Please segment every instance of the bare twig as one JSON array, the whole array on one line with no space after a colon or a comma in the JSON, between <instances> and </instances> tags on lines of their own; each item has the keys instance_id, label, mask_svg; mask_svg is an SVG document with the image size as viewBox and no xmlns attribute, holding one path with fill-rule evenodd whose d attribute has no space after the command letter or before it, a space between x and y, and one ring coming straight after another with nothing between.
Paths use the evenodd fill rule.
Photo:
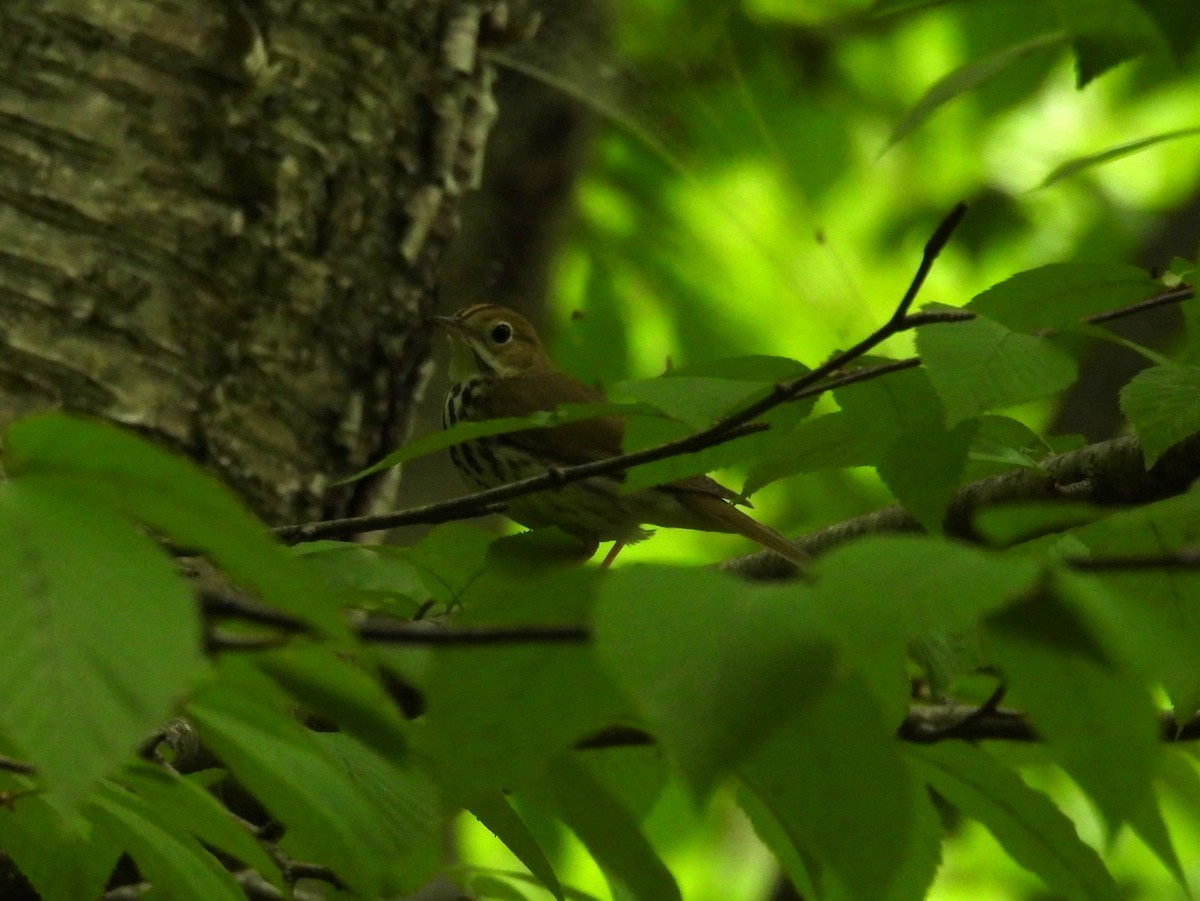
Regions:
<instances>
[{"instance_id":1,"label":"bare twig","mask_svg":"<svg viewBox=\"0 0 1200 901\"><path fill-rule=\"evenodd\" d=\"M510 626L473 626L451 627L434 620L407 621L384 615L377 615L352 627L361 640L372 643L435 646L468 646L510 644L568 644L590 640L590 632L585 626L571 624L526 624ZM211 628L207 636L207 648L211 651L254 651L271 649L287 642L295 634L307 631L305 624L288 614L258 604L229 597L221 597L217 606L222 617L271 626L280 631L249 634ZM206 613L212 614L211 595L203 598Z\"/></svg>"},{"instance_id":2,"label":"bare twig","mask_svg":"<svg viewBox=\"0 0 1200 901\"><path fill-rule=\"evenodd\" d=\"M12 772L24 775L34 775L37 771L35 766L27 762L7 757L0 756L0 771Z\"/></svg>"},{"instance_id":3,"label":"bare twig","mask_svg":"<svg viewBox=\"0 0 1200 901\"><path fill-rule=\"evenodd\" d=\"M467 646L506 644L573 644L590 641L590 631L586 626L572 624L558 625L528 624L513 626L432 627L425 622L377 621L359 626L356 631L362 640L374 643L396 643L414 645Z\"/></svg>"},{"instance_id":4,"label":"bare twig","mask_svg":"<svg viewBox=\"0 0 1200 901\"><path fill-rule=\"evenodd\" d=\"M1192 285L1183 284L1150 298L1125 307L1092 315L1085 320L1092 324L1101 324L1105 322L1141 313L1157 307L1181 302L1194 297L1194 289Z\"/></svg>"},{"instance_id":5,"label":"bare twig","mask_svg":"<svg viewBox=\"0 0 1200 901\"><path fill-rule=\"evenodd\" d=\"M1090 558L1067 558L1064 562L1073 569L1084 572L1096 572L1189 569L1200 568L1200 548L1193 547L1181 549L1173 554L1159 555L1131 555Z\"/></svg>"},{"instance_id":6,"label":"bare twig","mask_svg":"<svg viewBox=\"0 0 1200 901\"><path fill-rule=\"evenodd\" d=\"M932 744L948 740L981 741L1040 742L1041 737L1025 715L1017 710L1001 707L990 699L982 705L968 705L959 703L925 704L912 707L897 731L897 737L916 744ZM575 745L578 750L644 746L655 743L653 735L641 729L625 726L612 726L586 737ZM1159 714L1159 728L1161 741L1173 743L1200 740L1200 714L1181 725L1177 723L1173 712L1168 710Z\"/></svg>"}]
</instances>

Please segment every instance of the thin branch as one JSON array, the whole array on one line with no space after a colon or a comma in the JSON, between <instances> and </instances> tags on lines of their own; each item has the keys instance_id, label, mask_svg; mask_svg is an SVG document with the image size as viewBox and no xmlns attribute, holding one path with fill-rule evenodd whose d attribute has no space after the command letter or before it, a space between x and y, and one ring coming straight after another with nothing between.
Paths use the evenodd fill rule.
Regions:
<instances>
[{"instance_id":1,"label":"thin branch","mask_svg":"<svg viewBox=\"0 0 1200 901\"><path fill-rule=\"evenodd\" d=\"M294 632L284 633L248 634L213 629L205 635L205 652L211 655L222 652L261 651L277 648L287 644L292 639Z\"/></svg>"},{"instance_id":2,"label":"thin branch","mask_svg":"<svg viewBox=\"0 0 1200 901\"><path fill-rule=\"evenodd\" d=\"M975 742L988 740L1030 743L1042 741L1041 737L1025 715L1017 710L996 706L989 700L980 706L955 703L923 704L912 707L896 732L901 740L917 744L931 744L952 740ZM639 728L626 726L612 726L596 732L576 743L575 748L581 750L644 746L656 743L653 735ZM1200 715L1191 718L1182 725L1178 724L1172 710L1159 713L1159 731L1161 740L1170 744L1200 740Z\"/></svg>"},{"instance_id":3,"label":"thin branch","mask_svg":"<svg viewBox=\"0 0 1200 901\"><path fill-rule=\"evenodd\" d=\"M918 357L911 357L878 365L851 370L841 375L836 376L825 381L818 385L799 391L794 395L793 399L800 399L811 396L817 396L855 383L872 380L899 371L914 368L920 365L921 361Z\"/></svg>"},{"instance_id":4,"label":"thin branch","mask_svg":"<svg viewBox=\"0 0 1200 901\"><path fill-rule=\"evenodd\" d=\"M435 646L468 646L514 644L568 644L588 641L591 633L586 627L572 624L528 624L509 626L474 626L448 627L432 620L407 621L380 614L352 627L361 640L372 643ZM296 634L308 631L305 624L288 614L248 601L206 592L202 598L205 613L273 627L281 631L249 634L213 629L207 635L208 651L254 651L271 649L284 644Z\"/></svg>"},{"instance_id":5,"label":"thin branch","mask_svg":"<svg viewBox=\"0 0 1200 901\"><path fill-rule=\"evenodd\" d=\"M37 770L35 766L27 762L4 756L0 756L0 771L4 771L16 773L24 775L32 775L36 774Z\"/></svg>"},{"instance_id":6,"label":"thin branch","mask_svg":"<svg viewBox=\"0 0 1200 901\"><path fill-rule=\"evenodd\" d=\"M1173 554L1159 555L1123 555L1089 558L1065 558L1064 563L1071 568L1083 572L1101 572L1124 571L1190 569L1200 568L1200 547L1182 548Z\"/></svg>"},{"instance_id":7,"label":"thin branch","mask_svg":"<svg viewBox=\"0 0 1200 901\"><path fill-rule=\"evenodd\" d=\"M1109 321L1141 313L1156 307L1177 303L1190 299L1194 296L1194 289L1192 285L1183 284L1155 296L1128 306L1092 315L1084 321L1093 324L1099 324Z\"/></svg>"},{"instance_id":8,"label":"thin branch","mask_svg":"<svg viewBox=\"0 0 1200 901\"><path fill-rule=\"evenodd\" d=\"M506 644L572 644L590 641L591 631L583 625L550 625L528 624L515 626L433 627L424 622L413 623L376 621L358 627L356 631L362 640L375 643L396 643L414 645L457 646L472 646Z\"/></svg>"},{"instance_id":9,"label":"thin branch","mask_svg":"<svg viewBox=\"0 0 1200 901\"><path fill-rule=\"evenodd\" d=\"M653 735L639 728L628 726L609 726L577 742L575 746L576 750L591 750L622 747L632 747L652 745L656 742Z\"/></svg>"},{"instance_id":10,"label":"thin branch","mask_svg":"<svg viewBox=\"0 0 1200 901\"><path fill-rule=\"evenodd\" d=\"M205 619L224 618L231 618L260 625L270 626L290 632L300 632L307 631L308 627L296 618L272 608L244 598L218 592L211 589L204 589L196 593Z\"/></svg>"},{"instance_id":11,"label":"thin branch","mask_svg":"<svg viewBox=\"0 0 1200 901\"><path fill-rule=\"evenodd\" d=\"M392 512L283 526L272 529L273 534L282 542L289 545L329 538L341 538L369 532L379 531L419 524L436 524L448 521L476 518L504 511L508 506L500 501L526 492L507 493L499 500L490 498L489 492L478 492L457 498Z\"/></svg>"}]
</instances>

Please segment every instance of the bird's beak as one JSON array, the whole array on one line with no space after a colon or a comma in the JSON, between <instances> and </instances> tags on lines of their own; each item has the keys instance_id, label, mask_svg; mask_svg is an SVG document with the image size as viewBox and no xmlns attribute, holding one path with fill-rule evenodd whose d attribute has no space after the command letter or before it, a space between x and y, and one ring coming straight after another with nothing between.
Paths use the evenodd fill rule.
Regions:
<instances>
[{"instance_id":1,"label":"bird's beak","mask_svg":"<svg viewBox=\"0 0 1200 901\"><path fill-rule=\"evenodd\" d=\"M430 316L425 319L425 323L439 328L451 334L461 334L462 330L461 319L456 315L451 316Z\"/></svg>"}]
</instances>

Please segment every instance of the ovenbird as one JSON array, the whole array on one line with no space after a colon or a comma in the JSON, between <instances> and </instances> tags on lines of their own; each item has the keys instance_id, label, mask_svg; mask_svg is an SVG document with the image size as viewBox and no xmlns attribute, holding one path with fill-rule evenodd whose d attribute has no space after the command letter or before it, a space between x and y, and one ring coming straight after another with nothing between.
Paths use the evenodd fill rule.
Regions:
<instances>
[{"instance_id":1,"label":"ovenbird","mask_svg":"<svg viewBox=\"0 0 1200 901\"><path fill-rule=\"evenodd\" d=\"M622 493L620 473L570 483L511 500L506 515L528 528L555 526L585 542L590 556L602 540L616 542L604 565L609 565L622 545L650 537L643 524L742 534L800 566L808 557L780 534L754 520L733 506L746 501L707 476L694 476L651 488ZM447 429L459 422L525 416L566 404L605 403L603 394L557 369L546 353L532 325L516 312L496 305L478 303L453 315L430 317L430 321L447 331L452 342L451 383L444 405L443 424ZM465 480L476 488L485 489L540 474L553 467L563 467L615 456L622 452L623 422L619 417L604 417L551 427L525 430L463 442L450 448L451 459Z\"/></svg>"}]
</instances>

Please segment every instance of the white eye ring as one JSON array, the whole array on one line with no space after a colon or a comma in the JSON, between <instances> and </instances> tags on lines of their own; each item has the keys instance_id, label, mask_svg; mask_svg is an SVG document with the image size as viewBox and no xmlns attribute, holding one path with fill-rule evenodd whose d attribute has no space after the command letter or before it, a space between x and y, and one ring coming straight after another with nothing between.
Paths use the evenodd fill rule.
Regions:
<instances>
[{"instance_id":1,"label":"white eye ring","mask_svg":"<svg viewBox=\"0 0 1200 901\"><path fill-rule=\"evenodd\" d=\"M494 344L501 345L506 343L512 338L513 330L510 324L502 321L492 326L489 332L489 337Z\"/></svg>"}]
</instances>

